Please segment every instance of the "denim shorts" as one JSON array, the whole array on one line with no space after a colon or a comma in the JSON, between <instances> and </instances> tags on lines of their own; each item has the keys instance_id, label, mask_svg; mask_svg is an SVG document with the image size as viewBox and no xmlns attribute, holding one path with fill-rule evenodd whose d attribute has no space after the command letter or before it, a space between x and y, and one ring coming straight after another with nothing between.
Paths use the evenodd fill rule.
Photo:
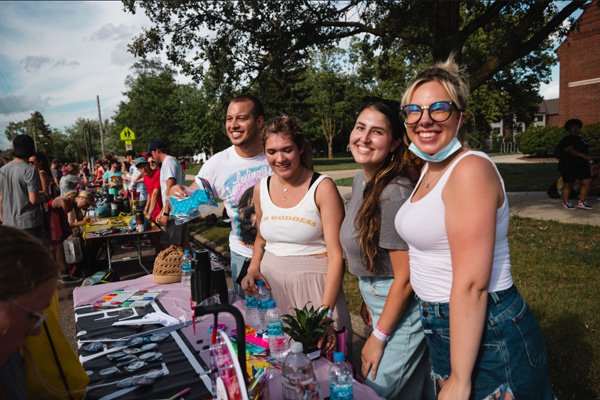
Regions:
<instances>
[{"instance_id":1,"label":"denim shorts","mask_svg":"<svg viewBox=\"0 0 600 400\"><path fill-rule=\"evenodd\" d=\"M515 286L508 289L488 294L488 300L486 320L479 351L473 370L471 399L480 400L501 393L511 393L515 399L537 399L550 400L555 399L551 389L547 363L547 351L539 324ZM436 379L446 380L451 375L450 357L449 303L431 303L420 300L421 319L432 363L432 376Z\"/></svg>"},{"instance_id":2,"label":"denim shorts","mask_svg":"<svg viewBox=\"0 0 600 400\"><path fill-rule=\"evenodd\" d=\"M427 348L420 321L418 303L412 296L402 316L396 327L387 343L376 374L376 379L372 380L370 372L364 382L376 391L378 395L389 400L426 400L433 399L433 384L429 375L430 365L427 353ZM373 326L377 325L394 279L390 277L359 277L359 286L362 296L371 314Z\"/></svg>"}]
</instances>

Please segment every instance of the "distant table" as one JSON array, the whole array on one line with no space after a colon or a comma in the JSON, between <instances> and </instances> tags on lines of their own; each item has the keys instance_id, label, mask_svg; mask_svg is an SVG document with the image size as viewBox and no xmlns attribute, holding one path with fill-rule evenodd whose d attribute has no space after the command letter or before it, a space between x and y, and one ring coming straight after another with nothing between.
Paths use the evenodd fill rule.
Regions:
<instances>
[{"instance_id":1,"label":"distant table","mask_svg":"<svg viewBox=\"0 0 600 400\"><path fill-rule=\"evenodd\" d=\"M160 289L164 292L158 299L167 313L176 318L190 315L189 290L182 283L166 284L160 285L153 282L150 276L144 276L136 279L100 285L75 288L73 294L74 308L78 314L86 304L92 304L98 298L106 293L118 289ZM206 350L210 341L210 335L208 329L213 320L209 315L197 320L195 334L191 325L171 334L174 336L185 336L185 344L191 346L192 351L186 354L189 363L185 377L186 381L190 375L195 377L196 384L202 382L202 387L210 388L208 361L209 354ZM329 396L329 388L327 379L330 361L322 357L313 362L322 397L325 398ZM371 400L382 399L369 387L355 380L353 387L355 400L366 399ZM274 370L275 376L269 383L270 399L275 400L281 399L280 370ZM219 315L219 322L227 324L228 330L235 328L235 321L233 316L224 313ZM245 315L245 304L240 298L232 294L229 301ZM205 395L204 389L196 388L190 392L190 399ZM110 331L118 331L119 327L105 327ZM155 390L162 390L158 386ZM134 390L131 395L137 394ZM138 392L138 397L142 394ZM167 376L166 380L170 380Z\"/></svg>"},{"instance_id":2,"label":"distant table","mask_svg":"<svg viewBox=\"0 0 600 400\"><path fill-rule=\"evenodd\" d=\"M162 230L155 224L151 222L151 228L142 232L134 231L129 231L129 220L134 216L117 216L119 217L102 218L92 224L87 223L83 231L83 236L85 240L95 241L102 240L105 245L107 252L108 269L112 271L112 266L113 262L118 262L112 260L112 255L110 245L110 239L117 239L120 241L133 241L137 250L137 260L139 265L147 274L151 274L142 261L142 257L141 240L143 235L158 235ZM98 234L112 229L114 233L108 233ZM129 258L125 260L119 260L119 262L133 260Z\"/></svg>"}]
</instances>

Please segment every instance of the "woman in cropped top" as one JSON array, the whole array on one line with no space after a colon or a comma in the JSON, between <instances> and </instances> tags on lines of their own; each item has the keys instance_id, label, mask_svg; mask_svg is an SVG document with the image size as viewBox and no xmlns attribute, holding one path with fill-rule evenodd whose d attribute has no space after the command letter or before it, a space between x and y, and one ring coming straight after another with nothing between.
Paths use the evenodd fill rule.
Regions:
<instances>
[{"instance_id":1,"label":"woman in cropped top","mask_svg":"<svg viewBox=\"0 0 600 400\"><path fill-rule=\"evenodd\" d=\"M503 182L493 162L483 153L470 150L456 137L464 121L469 89L453 59L420 72L408 87L402 98L402 115L411 144L408 149L427 162L414 191L398 212L395 223L398 232L409 245L411 284L420 301L421 318L431 358L433 373L439 388L438 400L487 399L554 399L548 375L546 350L541 330L534 316L513 284L507 238L509 213Z\"/></svg>"},{"instance_id":2,"label":"woman in cropped top","mask_svg":"<svg viewBox=\"0 0 600 400\"><path fill-rule=\"evenodd\" d=\"M406 147L402 140L402 124L399 117L399 103L377 98L365 98L350 137L349 146L355 161L363 168L354 178L351 198L342 227L340 237L350 272L358 276L363 305L361 314L365 323L374 327L361 352L362 374L366 379L365 383L374 389L378 395L387 399L424 400L432 398L432 385L429 375L429 364L425 340L420 321L418 304L415 300L409 280L408 245L395 231L394 218L398 210L410 194L414 186L407 173Z\"/></svg>"},{"instance_id":3,"label":"woman in cropped top","mask_svg":"<svg viewBox=\"0 0 600 400\"><path fill-rule=\"evenodd\" d=\"M263 141L267 160L273 172L273 176L264 178L254 188L253 200L256 211L257 234L254 244L253 253L246 277L242 280L242 288L249 293L255 293L257 279L264 280L281 312L290 313L293 308L301 308L310 302L316 308L320 306L328 308L336 326L351 331L350 317L342 287L344 271L341 245L339 241L340 226L344 216L343 203L336 186L331 179L313 171L311 149L296 119L288 116L280 116L272 119L264 128ZM332 350L335 344L335 336L330 331L319 344L322 350Z\"/></svg>"}]
</instances>

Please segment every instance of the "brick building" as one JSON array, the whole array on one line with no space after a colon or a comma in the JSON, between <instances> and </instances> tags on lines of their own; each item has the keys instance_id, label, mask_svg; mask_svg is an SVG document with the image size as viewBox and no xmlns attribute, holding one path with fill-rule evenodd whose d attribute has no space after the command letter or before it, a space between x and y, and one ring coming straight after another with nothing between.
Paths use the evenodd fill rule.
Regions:
<instances>
[{"instance_id":1,"label":"brick building","mask_svg":"<svg viewBox=\"0 0 600 400\"><path fill-rule=\"evenodd\" d=\"M564 124L568 119L578 118L585 124L600 123L600 0L594 0L584 11L567 37L557 50L560 66L559 124Z\"/></svg>"},{"instance_id":2,"label":"brick building","mask_svg":"<svg viewBox=\"0 0 600 400\"><path fill-rule=\"evenodd\" d=\"M555 99L551 99L543 100L539 107L538 112L535 114L534 119L533 126L538 126L542 127L550 125L555 126L560 126L559 113L559 99L557 98Z\"/></svg>"}]
</instances>

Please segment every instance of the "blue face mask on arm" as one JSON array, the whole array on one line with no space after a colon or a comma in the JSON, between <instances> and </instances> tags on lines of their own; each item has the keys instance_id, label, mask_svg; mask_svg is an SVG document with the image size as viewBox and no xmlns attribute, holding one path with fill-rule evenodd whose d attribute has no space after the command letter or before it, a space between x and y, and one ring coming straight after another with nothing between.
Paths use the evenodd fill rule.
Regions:
<instances>
[{"instance_id":1,"label":"blue face mask on arm","mask_svg":"<svg viewBox=\"0 0 600 400\"><path fill-rule=\"evenodd\" d=\"M432 155L427 154L423 152L413 143L411 143L408 149L417 156L422 159L426 161L435 163L443 161L456 152L462 148L462 145L456 136L460 127L460 117L454 137L443 149L436 153Z\"/></svg>"}]
</instances>

